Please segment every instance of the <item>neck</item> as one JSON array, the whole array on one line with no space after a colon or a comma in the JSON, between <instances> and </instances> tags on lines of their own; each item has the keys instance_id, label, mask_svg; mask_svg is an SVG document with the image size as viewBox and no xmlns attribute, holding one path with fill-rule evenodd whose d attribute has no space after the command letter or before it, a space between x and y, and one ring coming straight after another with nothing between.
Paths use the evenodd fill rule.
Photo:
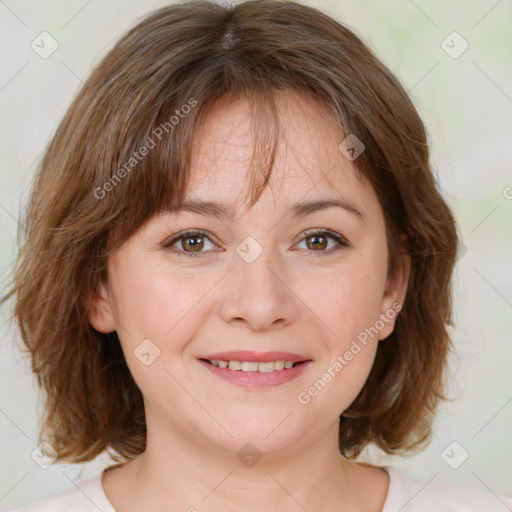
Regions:
<instances>
[{"instance_id":1,"label":"neck","mask_svg":"<svg viewBox=\"0 0 512 512\"><path fill-rule=\"evenodd\" d=\"M213 512L238 509L250 512L290 510L324 512L340 511L351 512L362 509L377 512L381 510L387 490L387 476L380 470L366 468L339 456L337 440L338 424L333 424L322 437L314 436L314 441L307 439L271 452L261 452L243 442L240 447L245 446L245 453L227 450L217 445L203 445L175 430L160 428L147 429L147 450L136 459L112 471L112 475L118 471L117 479L106 474L103 484L108 498L119 512L138 510L181 510L191 512L206 510ZM370 502L368 488L372 482L383 481L384 477L386 481L380 492L374 487Z\"/></svg>"}]
</instances>

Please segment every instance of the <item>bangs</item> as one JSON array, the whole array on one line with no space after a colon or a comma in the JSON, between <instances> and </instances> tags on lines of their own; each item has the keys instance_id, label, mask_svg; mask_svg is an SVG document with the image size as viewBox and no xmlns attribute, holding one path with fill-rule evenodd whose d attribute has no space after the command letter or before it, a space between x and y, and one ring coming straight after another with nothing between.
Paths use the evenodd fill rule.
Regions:
<instances>
[{"instance_id":1,"label":"bangs","mask_svg":"<svg viewBox=\"0 0 512 512\"><path fill-rule=\"evenodd\" d=\"M91 94L93 99L83 113L83 138L92 141L94 150L84 155L79 173L90 176L93 203L88 203L104 221L98 228L102 233L106 256L117 248L153 216L178 206L185 198L189 184L194 143L201 124L218 101L245 99L250 104L253 145L250 179L245 200L252 206L269 182L278 144L279 124L275 96L278 91L301 92L309 102L316 101L325 106L339 130L342 142L343 125L349 125L351 116L344 113L348 106L341 101L339 91L342 84L315 74L314 68L321 65L332 67L336 58L324 56L317 62L305 67L298 56L305 50L304 46L288 50L297 53L297 62L291 57L286 62L279 53L285 50L274 42L271 27L263 20L248 33L245 26L254 23L250 11L235 22L236 7L227 15L220 6L200 4L209 10L208 17L195 21L194 38L188 36L186 23L175 22L174 32L161 25L160 17L165 8L146 17L137 28L126 35L121 51L115 47L92 73L80 96ZM367 156L363 154L358 158L357 167L364 168ZM85 98L79 96L76 101L83 108ZM257 7L253 16L262 17ZM346 134L357 131L347 126ZM74 156L72 165L76 167L78 159ZM243 9L251 11L250 4ZM187 50L183 51L185 38Z\"/></svg>"},{"instance_id":2,"label":"bangs","mask_svg":"<svg viewBox=\"0 0 512 512\"><path fill-rule=\"evenodd\" d=\"M339 420L339 453L354 458L372 441L389 454L412 448L427 439L435 406L442 397L445 360L451 344L447 326L451 321L451 280L458 240L453 214L438 190L430 167L425 128L403 86L354 32L319 10L290 1L258 0L228 6L210 1L197 0L165 6L144 17L120 39L94 69L62 119L39 164L23 219L25 230L11 289L2 300L16 295L15 315L39 385L45 394L45 416L40 432L64 461L90 461L107 448L122 459L135 457L146 449L146 430L143 398L124 360L117 333L99 333L89 324L90 299L107 279L108 256L154 215L178 207L187 197L198 131L217 103L246 100L250 108L252 151L248 181L245 200L252 207L269 182L279 140L278 92L295 92L319 106L339 130L340 141L354 135L365 147L352 161L354 170L373 186L383 211L388 235L389 275L402 260L402 252L411 256L411 275L405 303L395 330L379 349L372 371L359 396ZM407 234L407 243L402 245L400 234Z\"/></svg>"},{"instance_id":3,"label":"bangs","mask_svg":"<svg viewBox=\"0 0 512 512\"><path fill-rule=\"evenodd\" d=\"M217 76L217 82L204 80L206 90L191 92L185 91L176 99L157 106L159 111L149 123L133 123L127 141L118 156L114 159L110 168L114 170L107 181L94 187L99 201L106 201L109 205L115 230L111 232L109 251L115 250L134 232L154 216L178 207L186 198L192 170L193 152L197 142L197 136L202 124L218 101L233 102L242 98L248 100L251 111L251 131L253 147L247 194L242 200L252 206L257 200L269 181L274 163L278 141L279 123L274 95L270 91L266 94L248 90L236 93L226 90L226 84Z\"/></svg>"}]
</instances>

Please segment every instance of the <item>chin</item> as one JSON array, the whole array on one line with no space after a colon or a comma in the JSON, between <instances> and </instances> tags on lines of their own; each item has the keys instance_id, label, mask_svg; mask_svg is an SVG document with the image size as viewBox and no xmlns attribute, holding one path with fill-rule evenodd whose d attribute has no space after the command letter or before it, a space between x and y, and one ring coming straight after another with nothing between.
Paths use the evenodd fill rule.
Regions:
<instances>
[{"instance_id":1,"label":"chin","mask_svg":"<svg viewBox=\"0 0 512 512\"><path fill-rule=\"evenodd\" d=\"M264 418L256 410L254 415L241 415L235 418L224 417L225 422L224 426L231 436L223 430L221 438L217 436L213 442L231 451L237 452L243 447L248 444L252 445L254 449L263 453L266 452L270 453L284 449L295 441L300 435L299 431L295 434L294 424L292 424L290 411L281 409L265 414Z\"/></svg>"}]
</instances>

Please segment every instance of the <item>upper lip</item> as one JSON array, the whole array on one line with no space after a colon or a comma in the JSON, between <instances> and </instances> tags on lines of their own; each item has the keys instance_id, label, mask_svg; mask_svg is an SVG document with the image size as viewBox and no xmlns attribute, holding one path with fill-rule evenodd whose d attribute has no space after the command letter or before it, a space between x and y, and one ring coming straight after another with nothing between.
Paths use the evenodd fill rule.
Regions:
<instances>
[{"instance_id":1,"label":"upper lip","mask_svg":"<svg viewBox=\"0 0 512 512\"><path fill-rule=\"evenodd\" d=\"M309 360L309 358L297 354L280 351L257 352L246 350L239 350L235 351L221 352L207 355L200 358L203 359L214 360L237 361L260 362L267 362L280 360L284 361L301 362Z\"/></svg>"}]
</instances>

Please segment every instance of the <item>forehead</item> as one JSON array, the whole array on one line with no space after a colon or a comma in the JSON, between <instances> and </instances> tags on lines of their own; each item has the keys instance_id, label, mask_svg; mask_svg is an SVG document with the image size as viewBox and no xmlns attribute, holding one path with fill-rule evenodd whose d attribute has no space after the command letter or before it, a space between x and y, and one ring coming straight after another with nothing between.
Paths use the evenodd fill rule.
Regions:
<instances>
[{"instance_id":1,"label":"forehead","mask_svg":"<svg viewBox=\"0 0 512 512\"><path fill-rule=\"evenodd\" d=\"M336 124L329 110L316 100L294 92L277 92L275 96L278 124L276 133L272 132L272 118L267 120L258 113L259 126L255 124L254 114L248 101L243 98L234 99L222 98L214 104L197 130L194 139L191 166L191 174L187 199L205 198L230 202L247 194L250 180L256 173L265 171L257 160L253 163L254 149L254 130L269 130L270 136L277 136L276 154L269 183L274 194L296 201L314 189L318 195L335 193L347 188L353 193L363 192L369 185L358 176L355 166L343 156L338 147L345 137L340 127Z\"/></svg>"}]
</instances>

